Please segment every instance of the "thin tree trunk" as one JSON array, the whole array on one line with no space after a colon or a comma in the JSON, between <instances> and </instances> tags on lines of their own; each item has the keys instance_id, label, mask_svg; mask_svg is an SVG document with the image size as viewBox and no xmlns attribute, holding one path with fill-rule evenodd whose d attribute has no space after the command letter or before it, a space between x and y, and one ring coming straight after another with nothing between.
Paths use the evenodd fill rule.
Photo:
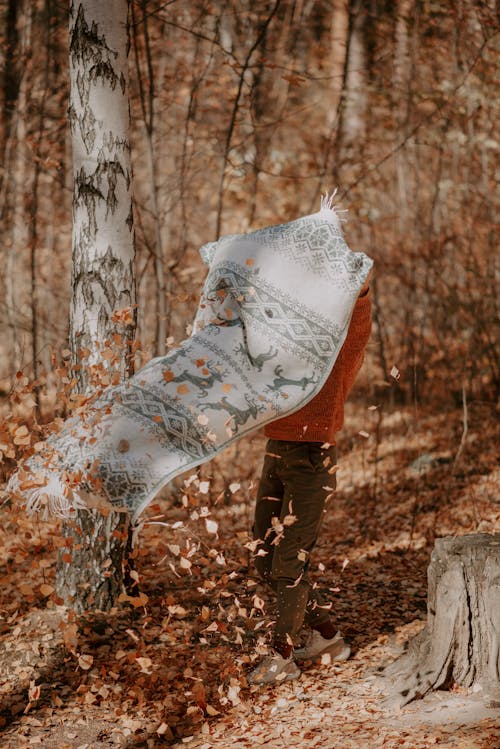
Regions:
<instances>
[{"instance_id":1,"label":"thin tree trunk","mask_svg":"<svg viewBox=\"0 0 500 749\"><path fill-rule=\"evenodd\" d=\"M330 58L329 73L331 77L331 83L328 94L329 105L326 123L328 132L331 133L338 121L339 109L344 85L347 54L347 47L349 35L349 0L334 0L332 11L330 33Z\"/></svg>"},{"instance_id":2,"label":"thin tree trunk","mask_svg":"<svg viewBox=\"0 0 500 749\"><path fill-rule=\"evenodd\" d=\"M221 232L223 215L223 207L225 180L227 166L232 143L232 139L241 102L244 81L253 55L258 48L267 31L268 27L277 11L281 0L276 0L268 16L262 24L254 42L248 51L241 68L237 92L235 97L225 140L223 153L222 166L220 172L217 191L217 206L216 215L215 238L219 237Z\"/></svg>"},{"instance_id":3,"label":"thin tree trunk","mask_svg":"<svg viewBox=\"0 0 500 749\"><path fill-rule=\"evenodd\" d=\"M145 0L142 0L142 25L147 72L147 91L145 91L139 60L139 55L136 25L134 10L132 5L132 17L134 25L134 49L142 113L146 132L146 154L149 189L154 227L154 261L157 290L156 299L157 311L155 345L155 356L165 355L167 331L167 291L165 277L165 262L160 220L158 193L157 165L155 159L153 143L154 127L154 74L148 26L148 16Z\"/></svg>"},{"instance_id":4,"label":"thin tree trunk","mask_svg":"<svg viewBox=\"0 0 500 749\"><path fill-rule=\"evenodd\" d=\"M39 215L42 145L44 138L46 107L46 102L49 90L50 42L51 20L51 2L48 0L44 12L45 18L46 42L44 68L41 83L41 95L38 104L38 126L35 138L34 151L33 155L34 167L33 179L29 201L29 241L30 263L30 300L31 322L31 349L34 384L32 390L35 402L34 413L38 419L40 414L38 377L39 379L39 352L38 287L37 281L39 237Z\"/></svg>"},{"instance_id":5,"label":"thin tree trunk","mask_svg":"<svg viewBox=\"0 0 500 749\"><path fill-rule=\"evenodd\" d=\"M411 87L413 68L414 44L409 35L409 29L414 0L399 0L397 7L393 67L393 100L395 120L398 126L395 130L395 144L399 140L402 134L406 137L408 132L412 93ZM395 162L399 195L398 221L401 234L407 230L409 201L408 194L407 176L409 171L407 149L401 149L395 156Z\"/></svg>"},{"instance_id":6,"label":"thin tree trunk","mask_svg":"<svg viewBox=\"0 0 500 749\"><path fill-rule=\"evenodd\" d=\"M328 102L328 108L325 119L325 138L323 162L318 177L318 182L309 206L311 212L317 204L320 191L328 187L339 187L340 169L339 163L342 157L341 138L342 109L345 104L348 60L348 52L350 36L350 0L333 0L330 27L330 40L329 75L331 79L325 92ZM325 178L330 179L331 174L333 178L333 184L325 183Z\"/></svg>"},{"instance_id":7,"label":"thin tree trunk","mask_svg":"<svg viewBox=\"0 0 500 749\"><path fill-rule=\"evenodd\" d=\"M70 72L71 78L70 111L73 145L74 196L73 201L73 264L70 339L79 394L86 394L118 380L129 372L131 357L126 353L135 333L135 303L134 246L131 195L127 54L128 50L127 0L85 0L72 3L70 11ZM127 516L112 511L106 518L99 511L81 511L75 521L64 526L65 547L60 554L56 578L59 597L78 611L90 608L109 609L123 589L125 556L129 530Z\"/></svg>"},{"instance_id":8,"label":"thin tree trunk","mask_svg":"<svg viewBox=\"0 0 500 749\"><path fill-rule=\"evenodd\" d=\"M7 14L7 43L5 53L4 101L4 126L2 148L3 173L0 189L0 218L6 241L5 297L7 325L9 329L9 372L13 375L19 367L19 352L22 346L19 335L18 312L22 290L16 282L16 261L19 257L21 248L27 246L27 222L25 218L25 206L26 136L27 91L29 86L27 72L27 62L31 49L31 8L25 8L23 2L9 2ZM17 57L14 63L14 46ZM23 23L18 32L18 24Z\"/></svg>"},{"instance_id":9,"label":"thin tree trunk","mask_svg":"<svg viewBox=\"0 0 500 749\"><path fill-rule=\"evenodd\" d=\"M248 85L250 90L249 97L251 104L251 118L252 126L249 134L252 139L253 156L251 166L251 184L248 191L249 199L247 204L246 223L248 227L252 226L257 214L258 199L262 166L266 161L276 132L281 122L290 94L290 85L284 86L283 79L277 78L274 70L269 70L265 64L267 49L274 48L275 64L288 68L298 67L306 54L306 50L290 43L297 26L307 24L308 17L303 18L300 7L291 4L285 7L272 35L268 31L261 38L258 51L262 56L250 70Z\"/></svg>"},{"instance_id":10,"label":"thin tree trunk","mask_svg":"<svg viewBox=\"0 0 500 749\"><path fill-rule=\"evenodd\" d=\"M24 202L22 192L24 188L24 178L25 124L24 119L25 83L21 89L17 110L14 118L12 130L9 136L4 157L7 172L2 188L1 202L2 206L2 226L8 238L6 242L7 250L5 281L5 294L7 323L9 330L9 370L13 375L18 368L19 334L18 328L17 309L19 305L19 284L16 284L16 260L19 255L19 248L26 244L26 223L24 219Z\"/></svg>"},{"instance_id":11,"label":"thin tree trunk","mask_svg":"<svg viewBox=\"0 0 500 749\"><path fill-rule=\"evenodd\" d=\"M356 161L360 161L365 132L365 125L367 102L366 79L366 60L364 35L365 13L365 6L358 0L350 0L350 23L345 65L345 77L341 100L338 110L339 114L335 147L335 157L334 176L339 185L342 181L342 173L345 162L350 160L351 154L356 153Z\"/></svg>"},{"instance_id":12,"label":"thin tree trunk","mask_svg":"<svg viewBox=\"0 0 500 749\"><path fill-rule=\"evenodd\" d=\"M22 11L22 3L17 0L8 0L7 6L3 11L2 25L5 24L4 53L1 60L1 65L3 69L3 89L1 133L0 142L2 155L5 155L6 145L8 141L19 94L20 83L21 79L20 72L19 21ZM0 179L5 179L5 174Z\"/></svg>"}]
</instances>

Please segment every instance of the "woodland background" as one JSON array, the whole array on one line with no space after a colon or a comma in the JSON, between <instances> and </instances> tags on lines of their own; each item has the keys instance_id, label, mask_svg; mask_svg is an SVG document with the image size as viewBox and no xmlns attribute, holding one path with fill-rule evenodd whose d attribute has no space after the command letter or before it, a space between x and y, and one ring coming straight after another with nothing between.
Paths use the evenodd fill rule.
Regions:
<instances>
[{"instance_id":1,"label":"woodland background","mask_svg":"<svg viewBox=\"0 0 500 749\"><path fill-rule=\"evenodd\" d=\"M60 539L58 524L35 525L7 505L2 511L0 627L3 633L0 725L10 726L5 745L131 746L190 740L192 746L228 746L223 726L244 736L252 725L252 742L276 746L329 746L320 728L331 709L341 747L371 745L382 736L386 746L428 747L447 735L413 727L401 740L402 727L382 718L363 681L363 665L387 656L392 636L410 635L425 615L425 570L434 536L498 528L498 401L500 382L498 331L500 261L495 233L499 191L498 22L495 0L314 0L186 2L132 1L130 56L134 211L138 289L136 367L187 337L205 273L197 248L223 233L240 232L289 220L318 209L321 192L339 187L337 204L346 210L345 238L353 249L365 250L375 261L373 335L339 446L343 455L336 503L318 551L318 580L339 596L334 605L358 655L345 672L304 676L309 703L290 687L284 695L249 703L244 678L253 645L258 644L268 599L249 577L245 542L264 441L256 434L201 470L189 489L176 485L161 495L149 514L160 513L171 529L146 526L136 560L146 607L116 612L114 622L87 625L57 618L51 567ZM44 425L67 414L72 381L67 344L71 287L71 146L68 119L68 16L66 3L53 0L0 0L0 222L3 260L0 281L0 479L8 476L23 451L43 436ZM451 734L452 746L497 747L487 720L485 729ZM217 545L200 522L207 503L220 526ZM301 716L285 736L283 715L294 704Z\"/></svg>"},{"instance_id":2,"label":"woodland background","mask_svg":"<svg viewBox=\"0 0 500 749\"><path fill-rule=\"evenodd\" d=\"M494 2L367 1L327 2L301 0L297 2L132 2L130 66L138 291L139 339L146 358L183 339L195 308L204 273L196 248L220 235L282 222L318 209L320 192L339 187L339 203L349 210L346 237L354 249L365 249L376 261L374 333L370 353L369 388L385 387L393 363L403 372L398 395L409 402L461 403L462 384L473 399L498 396L500 367L497 339L499 261L494 234L498 179L497 21ZM0 154L2 250L3 255L0 377L6 394L20 371L52 381L67 339L71 258L70 246L72 182L68 106L68 34L65 2L1 2L2 29ZM159 297L167 299L163 319L158 321ZM47 403L41 410L49 417L55 405Z\"/></svg>"}]
</instances>

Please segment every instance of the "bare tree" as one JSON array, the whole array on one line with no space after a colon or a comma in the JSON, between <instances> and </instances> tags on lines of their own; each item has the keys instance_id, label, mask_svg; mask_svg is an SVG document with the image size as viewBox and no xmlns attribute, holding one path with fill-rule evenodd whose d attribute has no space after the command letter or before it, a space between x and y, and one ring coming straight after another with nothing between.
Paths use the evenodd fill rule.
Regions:
<instances>
[{"instance_id":1,"label":"bare tree","mask_svg":"<svg viewBox=\"0 0 500 749\"><path fill-rule=\"evenodd\" d=\"M363 4L357 0L350 0L349 7L349 25L346 49L344 59L344 77L340 101L337 107L338 117L335 146L335 163L333 169L333 173L337 182L341 184L342 168L344 162L358 160L364 140L366 127L367 94L366 79L366 61L365 36L366 10ZM341 29L345 34L344 18L340 24ZM339 18L341 12L340 8L337 17ZM340 60L335 60L338 66ZM341 49L338 56L342 55ZM352 158L355 152L356 158Z\"/></svg>"},{"instance_id":2,"label":"bare tree","mask_svg":"<svg viewBox=\"0 0 500 749\"><path fill-rule=\"evenodd\" d=\"M82 396L116 382L130 371L131 358L128 354L135 332L135 289L133 221L132 217L127 58L128 42L127 0L83 0L73 2L70 9L70 69L71 87L69 111L72 131L74 180L72 293L70 332L74 374L78 392ZM59 595L78 612L90 608L109 609L123 588L124 564L128 535L128 519L113 511L106 517L96 511L80 512L75 522L67 522L64 529L65 545L58 560L57 583Z\"/></svg>"},{"instance_id":3,"label":"bare tree","mask_svg":"<svg viewBox=\"0 0 500 749\"><path fill-rule=\"evenodd\" d=\"M239 69L239 78L237 90L233 103L229 123L226 134L223 150L222 166L220 172L217 194L217 206L215 236L218 237L221 232L223 213L224 191L225 186L226 170L228 165L233 136L241 103L245 80L252 58L265 36L269 26L279 8L280 0L276 0L270 11L261 24L256 35L256 37L246 54L244 59Z\"/></svg>"},{"instance_id":4,"label":"bare tree","mask_svg":"<svg viewBox=\"0 0 500 749\"><path fill-rule=\"evenodd\" d=\"M167 285L165 277L165 254L161 228L159 204L158 175L158 165L155 160L154 151L154 137L156 128L155 117L155 87L153 63L149 30L146 0L141 0L141 24L143 36L145 61L147 74L144 81L142 75L139 58L137 23L133 5L132 7L134 52L142 116L145 130L148 183L148 190L154 227L154 238L153 247L155 275L157 290L156 300L157 308L155 351L156 356L165 354L167 333Z\"/></svg>"},{"instance_id":5,"label":"bare tree","mask_svg":"<svg viewBox=\"0 0 500 749\"><path fill-rule=\"evenodd\" d=\"M19 364L18 357L20 338L18 327L18 313L19 299L16 293L16 266L20 247L27 244L27 224L24 211L24 195L26 176L26 106L29 85L26 62L31 43L31 22L32 8L26 8L24 2L14 2L9 0L5 13L6 36L3 65L5 69L3 85L1 148L2 163L4 167L0 182L0 219L4 231L6 251L5 268L5 294L6 320L9 330L8 364L10 373L14 372Z\"/></svg>"},{"instance_id":6,"label":"bare tree","mask_svg":"<svg viewBox=\"0 0 500 749\"><path fill-rule=\"evenodd\" d=\"M327 127L331 131L337 124L341 99L346 71L346 59L349 34L349 0L336 0L332 5L330 36L330 72L331 78L329 96L329 104L327 114Z\"/></svg>"}]
</instances>

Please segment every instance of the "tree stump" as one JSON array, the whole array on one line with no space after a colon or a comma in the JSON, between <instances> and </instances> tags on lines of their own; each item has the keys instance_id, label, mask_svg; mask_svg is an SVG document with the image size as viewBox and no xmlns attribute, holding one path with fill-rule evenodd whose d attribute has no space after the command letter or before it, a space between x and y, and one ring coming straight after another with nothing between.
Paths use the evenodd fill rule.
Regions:
<instances>
[{"instance_id":1,"label":"tree stump","mask_svg":"<svg viewBox=\"0 0 500 749\"><path fill-rule=\"evenodd\" d=\"M448 688L455 684L467 687L479 684L486 693L497 697L500 693L500 534L472 534L459 537L448 537L436 540L428 570L428 610L426 627L409 643L405 653L383 670L382 675L392 680L391 698L396 698L401 706L423 696L431 690Z\"/></svg>"}]
</instances>

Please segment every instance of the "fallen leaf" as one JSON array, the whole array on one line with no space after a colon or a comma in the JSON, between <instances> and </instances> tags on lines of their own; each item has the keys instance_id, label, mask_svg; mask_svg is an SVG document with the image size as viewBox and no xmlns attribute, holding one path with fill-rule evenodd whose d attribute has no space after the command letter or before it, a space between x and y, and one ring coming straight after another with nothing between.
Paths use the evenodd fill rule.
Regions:
<instances>
[{"instance_id":1,"label":"fallen leaf","mask_svg":"<svg viewBox=\"0 0 500 749\"><path fill-rule=\"evenodd\" d=\"M85 654L81 654L78 658L78 664L82 670L88 670L92 667L94 659L92 655Z\"/></svg>"},{"instance_id":2,"label":"fallen leaf","mask_svg":"<svg viewBox=\"0 0 500 749\"><path fill-rule=\"evenodd\" d=\"M205 523L206 525L206 529L209 534L217 534L218 528L218 523L215 521L210 519L206 519Z\"/></svg>"},{"instance_id":3,"label":"fallen leaf","mask_svg":"<svg viewBox=\"0 0 500 749\"><path fill-rule=\"evenodd\" d=\"M141 672L147 674L151 674L152 660L148 657L136 657L136 661L140 667Z\"/></svg>"},{"instance_id":4,"label":"fallen leaf","mask_svg":"<svg viewBox=\"0 0 500 749\"><path fill-rule=\"evenodd\" d=\"M41 691L41 689L40 685L36 685L34 681L31 681L29 687L28 694L28 698L30 702L35 702L39 699Z\"/></svg>"},{"instance_id":5,"label":"fallen leaf","mask_svg":"<svg viewBox=\"0 0 500 749\"><path fill-rule=\"evenodd\" d=\"M63 635L63 640L66 648L71 652L76 652L76 648L78 643L78 629L76 623L69 623L63 625L62 629Z\"/></svg>"},{"instance_id":6,"label":"fallen leaf","mask_svg":"<svg viewBox=\"0 0 500 749\"><path fill-rule=\"evenodd\" d=\"M395 366L391 367L390 376L394 378L397 382L400 378L400 373L399 369Z\"/></svg>"}]
</instances>

